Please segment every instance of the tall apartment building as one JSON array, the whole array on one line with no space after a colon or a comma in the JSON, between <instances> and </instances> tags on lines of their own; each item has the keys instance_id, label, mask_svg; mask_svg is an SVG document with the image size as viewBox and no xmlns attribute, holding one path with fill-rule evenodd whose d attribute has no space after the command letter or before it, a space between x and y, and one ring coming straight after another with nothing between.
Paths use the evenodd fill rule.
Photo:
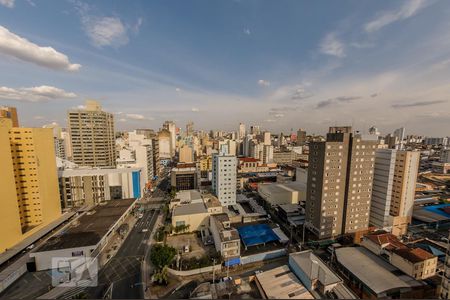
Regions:
<instances>
[{"instance_id":1,"label":"tall apartment building","mask_svg":"<svg viewBox=\"0 0 450 300\"><path fill-rule=\"evenodd\" d=\"M191 147L187 145L184 145L180 148L179 153L179 162L186 163L192 163L194 160L194 155L192 147Z\"/></svg>"},{"instance_id":2,"label":"tall apartment building","mask_svg":"<svg viewBox=\"0 0 450 300\"><path fill-rule=\"evenodd\" d=\"M244 139L244 138L246 135L246 128L245 124L241 123L239 125L239 129L238 136L240 140Z\"/></svg>"},{"instance_id":3,"label":"tall apartment building","mask_svg":"<svg viewBox=\"0 0 450 300\"><path fill-rule=\"evenodd\" d=\"M213 155L212 174L212 188L214 193L221 203L221 204L225 206L232 205L236 205L236 187L237 165L237 157L230 155L222 155L217 154Z\"/></svg>"},{"instance_id":4,"label":"tall apartment building","mask_svg":"<svg viewBox=\"0 0 450 300\"><path fill-rule=\"evenodd\" d=\"M352 133L351 127L330 127L326 142L312 142L310 146L306 208L306 219L308 228L320 239L328 238L340 235L353 233L367 229L369 224L369 212L372 189L374 162L377 140L370 137Z\"/></svg>"},{"instance_id":5,"label":"tall apartment building","mask_svg":"<svg viewBox=\"0 0 450 300\"><path fill-rule=\"evenodd\" d=\"M68 113L68 123L70 131L71 141L73 156L73 162L80 166L103 167L114 167L116 164L116 155L114 129L114 119L113 114L102 111L100 104L92 100L86 100L86 107L82 109L70 110Z\"/></svg>"},{"instance_id":6,"label":"tall apartment building","mask_svg":"<svg viewBox=\"0 0 450 300\"><path fill-rule=\"evenodd\" d=\"M172 157L175 155L176 145L176 126L174 122L172 121L165 121L162 127L170 132L170 153Z\"/></svg>"},{"instance_id":7,"label":"tall apartment building","mask_svg":"<svg viewBox=\"0 0 450 300\"><path fill-rule=\"evenodd\" d=\"M12 122L12 126L15 127L19 127L19 123L18 119L17 110L15 107L1 106L0 107L0 118L6 118L11 120Z\"/></svg>"},{"instance_id":8,"label":"tall apartment building","mask_svg":"<svg viewBox=\"0 0 450 300\"><path fill-rule=\"evenodd\" d=\"M191 121L189 121L186 125L186 136L192 136L194 131L194 123Z\"/></svg>"},{"instance_id":9,"label":"tall apartment building","mask_svg":"<svg viewBox=\"0 0 450 300\"><path fill-rule=\"evenodd\" d=\"M301 146L306 144L306 131L301 129L300 128L297 132L297 138L296 145Z\"/></svg>"},{"instance_id":10,"label":"tall apartment building","mask_svg":"<svg viewBox=\"0 0 450 300\"><path fill-rule=\"evenodd\" d=\"M12 127L12 120L0 118L0 168L1 172L0 189L2 193L0 216L2 223L0 227L0 254L58 218L61 214L55 156L52 131L48 129L38 128L22 128Z\"/></svg>"},{"instance_id":11,"label":"tall apartment building","mask_svg":"<svg viewBox=\"0 0 450 300\"><path fill-rule=\"evenodd\" d=\"M159 152L160 159L169 159L172 157L171 152L171 136L170 131L166 129L163 129L158 132L158 136Z\"/></svg>"},{"instance_id":12,"label":"tall apartment building","mask_svg":"<svg viewBox=\"0 0 450 300\"><path fill-rule=\"evenodd\" d=\"M377 149L376 152L374 173L372 197L370 213L370 224L379 228L383 228L391 231L396 236L406 234L408 225L411 221L415 194L415 190L420 158L420 152L405 151L390 149Z\"/></svg>"}]
</instances>

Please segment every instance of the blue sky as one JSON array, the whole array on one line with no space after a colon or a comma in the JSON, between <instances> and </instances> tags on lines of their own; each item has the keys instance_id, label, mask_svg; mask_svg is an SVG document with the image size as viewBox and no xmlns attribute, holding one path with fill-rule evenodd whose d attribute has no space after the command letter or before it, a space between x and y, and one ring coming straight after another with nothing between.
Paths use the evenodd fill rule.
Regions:
<instances>
[{"instance_id":1,"label":"blue sky","mask_svg":"<svg viewBox=\"0 0 450 300\"><path fill-rule=\"evenodd\" d=\"M40 126L52 122L65 123L66 110L82 105L86 98L98 99L106 110L116 114L116 126L119 130L140 127L159 128L163 120L174 120L182 128L188 120L194 120L196 128L236 130L238 123L255 124L275 132L304 128L311 132L322 133L332 124L350 124L363 131L375 124L385 134L400 126L406 126L407 132L434 136L449 135L450 105L450 2L429 0L385 1L160 1L0 0L0 104L17 106L23 126Z\"/></svg>"}]
</instances>

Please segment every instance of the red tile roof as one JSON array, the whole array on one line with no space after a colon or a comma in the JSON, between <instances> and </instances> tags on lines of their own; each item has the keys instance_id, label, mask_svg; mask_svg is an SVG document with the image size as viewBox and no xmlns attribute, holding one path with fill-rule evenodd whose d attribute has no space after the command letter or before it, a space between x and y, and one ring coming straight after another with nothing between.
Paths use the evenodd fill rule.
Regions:
<instances>
[{"instance_id":1,"label":"red tile roof","mask_svg":"<svg viewBox=\"0 0 450 300\"><path fill-rule=\"evenodd\" d=\"M416 248L412 249L411 248L407 248L405 249L397 249L393 251L396 254L404 258L405 259L414 263L421 262L435 257L435 256L428 252L420 248Z\"/></svg>"},{"instance_id":2,"label":"red tile roof","mask_svg":"<svg viewBox=\"0 0 450 300\"><path fill-rule=\"evenodd\" d=\"M251 157L241 157L238 159L242 162L259 162L259 160Z\"/></svg>"},{"instance_id":3,"label":"red tile roof","mask_svg":"<svg viewBox=\"0 0 450 300\"><path fill-rule=\"evenodd\" d=\"M380 234L374 234L366 235L366 237L374 243L380 246L382 246L388 244L388 245L384 247L388 250L391 250L403 248L407 248L407 246L398 240L396 236L392 234L388 233L384 233Z\"/></svg>"}]
</instances>

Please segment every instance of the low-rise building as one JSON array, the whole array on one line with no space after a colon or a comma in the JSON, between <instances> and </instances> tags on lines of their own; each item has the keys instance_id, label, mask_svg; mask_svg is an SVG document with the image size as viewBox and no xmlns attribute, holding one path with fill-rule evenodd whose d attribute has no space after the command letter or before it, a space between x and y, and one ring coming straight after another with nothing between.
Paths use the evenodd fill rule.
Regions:
<instances>
[{"instance_id":1,"label":"low-rise building","mask_svg":"<svg viewBox=\"0 0 450 300\"><path fill-rule=\"evenodd\" d=\"M276 206L284 204L297 204L302 201L305 201L306 195L306 185L301 182L289 182L291 183L277 184L279 183L263 184L258 184L258 192L260 196L272 206Z\"/></svg>"},{"instance_id":2,"label":"low-rise building","mask_svg":"<svg viewBox=\"0 0 450 300\"><path fill-rule=\"evenodd\" d=\"M223 213L223 208L217 198L210 194L201 194L197 191L193 190L178 192L175 199L171 203L169 207L172 209L172 226L175 233L184 232L205 231L209 226L209 217L214 214L218 214Z\"/></svg>"},{"instance_id":3,"label":"low-rise building","mask_svg":"<svg viewBox=\"0 0 450 300\"><path fill-rule=\"evenodd\" d=\"M75 168L73 169L63 169L58 171L61 202L63 208L80 207L85 205L89 206L96 205L102 202L117 199L136 198L140 198L142 190L141 181L141 168L135 168L102 169L98 168Z\"/></svg>"},{"instance_id":4,"label":"low-rise building","mask_svg":"<svg viewBox=\"0 0 450 300\"><path fill-rule=\"evenodd\" d=\"M418 280L426 279L435 275L438 261L438 257L420 248L411 248L397 239L393 234L387 233L382 233L378 234L371 234L364 236L361 245L375 254L385 258L390 263L408 275Z\"/></svg>"},{"instance_id":5,"label":"low-rise building","mask_svg":"<svg viewBox=\"0 0 450 300\"><path fill-rule=\"evenodd\" d=\"M240 241L239 234L237 230L231 227L231 223L229 217L225 212L221 214L215 214L210 217L210 230L213 236L215 247L218 252L220 252L223 258L226 265L232 265L240 263Z\"/></svg>"},{"instance_id":6,"label":"low-rise building","mask_svg":"<svg viewBox=\"0 0 450 300\"><path fill-rule=\"evenodd\" d=\"M325 298L344 299L356 299L357 297L345 285L342 279L331 269L316 255L314 254L312 250L305 250L307 251L298 252L289 254L289 266L293 272L314 296L319 299Z\"/></svg>"},{"instance_id":7,"label":"low-rise building","mask_svg":"<svg viewBox=\"0 0 450 300\"><path fill-rule=\"evenodd\" d=\"M71 259L82 258L93 258L98 256L103 246L107 244L113 233L122 225L124 220L132 212L136 199L122 199L120 200L112 200L103 205L98 205L93 208L77 219L72 222L70 227L61 234L50 238L39 248L34 252L30 253L30 257L34 259L37 271L48 270L56 267L52 265L52 258L66 258L70 266Z\"/></svg>"},{"instance_id":8,"label":"low-rise building","mask_svg":"<svg viewBox=\"0 0 450 300\"><path fill-rule=\"evenodd\" d=\"M426 284L418 281L411 277L402 273L402 272L392 265L367 249L363 247L343 247L335 250L336 262L341 275L349 286L358 297L363 299L386 298L413 298L415 299L424 298Z\"/></svg>"},{"instance_id":9,"label":"low-rise building","mask_svg":"<svg viewBox=\"0 0 450 300\"><path fill-rule=\"evenodd\" d=\"M287 265L285 265L256 274L256 284L263 299L314 299L313 295L308 290L291 271Z\"/></svg>"}]
</instances>

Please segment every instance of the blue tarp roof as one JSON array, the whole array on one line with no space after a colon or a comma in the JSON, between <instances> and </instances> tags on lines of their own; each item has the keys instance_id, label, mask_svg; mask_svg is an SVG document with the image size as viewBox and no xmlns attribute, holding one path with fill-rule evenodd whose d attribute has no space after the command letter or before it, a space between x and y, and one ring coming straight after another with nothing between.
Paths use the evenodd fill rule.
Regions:
<instances>
[{"instance_id":1,"label":"blue tarp roof","mask_svg":"<svg viewBox=\"0 0 450 300\"><path fill-rule=\"evenodd\" d=\"M262 244L273 241L279 240L279 238L267 224L258 224L254 225L249 225L240 227L237 229L242 240L245 246L250 246Z\"/></svg>"}]
</instances>

